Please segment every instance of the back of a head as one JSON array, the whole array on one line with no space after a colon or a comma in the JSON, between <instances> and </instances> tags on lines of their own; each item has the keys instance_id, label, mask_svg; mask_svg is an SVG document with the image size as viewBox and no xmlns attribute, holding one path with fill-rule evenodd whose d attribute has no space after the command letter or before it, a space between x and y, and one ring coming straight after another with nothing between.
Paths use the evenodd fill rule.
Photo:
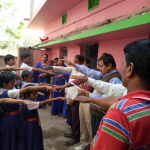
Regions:
<instances>
[{"instance_id":1,"label":"back of a head","mask_svg":"<svg viewBox=\"0 0 150 150\"><path fill-rule=\"evenodd\" d=\"M107 66L110 64L112 64L112 67L115 68L116 68L116 63L112 55L107 53L103 53L102 56L97 60L99 61L103 60L104 65Z\"/></svg>"},{"instance_id":2,"label":"back of a head","mask_svg":"<svg viewBox=\"0 0 150 150\"><path fill-rule=\"evenodd\" d=\"M14 58L14 56L9 54L5 56L4 59L5 64L7 64L7 60L8 61L13 58Z\"/></svg>"},{"instance_id":3,"label":"back of a head","mask_svg":"<svg viewBox=\"0 0 150 150\"><path fill-rule=\"evenodd\" d=\"M64 59L64 57L59 57L59 59Z\"/></svg>"},{"instance_id":4,"label":"back of a head","mask_svg":"<svg viewBox=\"0 0 150 150\"><path fill-rule=\"evenodd\" d=\"M27 79L31 73L32 75L32 72L27 70L26 70L24 71L23 71L21 75L24 80L25 76Z\"/></svg>"},{"instance_id":5,"label":"back of a head","mask_svg":"<svg viewBox=\"0 0 150 150\"><path fill-rule=\"evenodd\" d=\"M30 95L33 91L28 91L30 92L24 93L24 97L26 100L29 95L30 97ZM31 86L36 86L33 84L27 84L24 88Z\"/></svg>"},{"instance_id":6,"label":"back of a head","mask_svg":"<svg viewBox=\"0 0 150 150\"><path fill-rule=\"evenodd\" d=\"M25 58L26 58L30 56L30 54L26 53L22 53L21 58L22 62L24 57Z\"/></svg>"},{"instance_id":7,"label":"back of a head","mask_svg":"<svg viewBox=\"0 0 150 150\"><path fill-rule=\"evenodd\" d=\"M8 71L4 72L6 71L0 73L0 87L3 88L3 85L4 83L7 84L14 78L15 78L15 74L12 73Z\"/></svg>"},{"instance_id":8,"label":"back of a head","mask_svg":"<svg viewBox=\"0 0 150 150\"><path fill-rule=\"evenodd\" d=\"M54 61L57 60L58 62L58 60L57 56L54 60Z\"/></svg>"},{"instance_id":9,"label":"back of a head","mask_svg":"<svg viewBox=\"0 0 150 150\"><path fill-rule=\"evenodd\" d=\"M88 65L89 63L89 69L90 67L90 59L88 58L84 58L84 60L85 60Z\"/></svg>"},{"instance_id":10,"label":"back of a head","mask_svg":"<svg viewBox=\"0 0 150 150\"><path fill-rule=\"evenodd\" d=\"M77 55L74 57L78 59L80 63L84 63L84 57L81 55Z\"/></svg>"},{"instance_id":11,"label":"back of a head","mask_svg":"<svg viewBox=\"0 0 150 150\"><path fill-rule=\"evenodd\" d=\"M150 64L150 39L141 39L143 40L136 41L125 46L124 50L126 63L127 67L131 62L134 64L134 69L137 74L141 79L149 82L150 84L150 68L149 70Z\"/></svg>"}]
</instances>

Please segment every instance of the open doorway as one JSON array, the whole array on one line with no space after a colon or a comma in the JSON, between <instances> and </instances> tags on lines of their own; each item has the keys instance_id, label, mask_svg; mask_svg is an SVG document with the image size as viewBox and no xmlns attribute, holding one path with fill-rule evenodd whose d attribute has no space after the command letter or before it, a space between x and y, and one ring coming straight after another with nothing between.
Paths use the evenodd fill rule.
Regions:
<instances>
[{"instance_id":1,"label":"open doorway","mask_svg":"<svg viewBox=\"0 0 150 150\"><path fill-rule=\"evenodd\" d=\"M99 44L98 43L94 44L90 43L91 44L85 44L85 49L84 56L85 58L89 58L91 62L91 68L94 69L97 67L97 63L98 51Z\"/></svg>"}]
</instances>

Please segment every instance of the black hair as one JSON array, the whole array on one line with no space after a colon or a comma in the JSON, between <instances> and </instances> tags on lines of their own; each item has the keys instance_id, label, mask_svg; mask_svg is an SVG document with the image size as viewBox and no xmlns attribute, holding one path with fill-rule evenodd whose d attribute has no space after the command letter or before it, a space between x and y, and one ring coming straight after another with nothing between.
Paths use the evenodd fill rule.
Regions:
<instances>
[{"instance_id":1,"label":"black hair","mask_svg":"<svg viewBox=\"0 0 150 150\"><path fill-rule=\"evenodd\" d=\"M59 57L59 59L64 59L64 57Z\"/></svg>"},{"instance_id":2,"label":"black hair","mask_svg":"<svg viewBox=\"0 0 150 150\"><path fill-rule=\"evenodd\" d=\"M4 83L7 84L13 79L15 78L15 74L12 73L8 71L3 71L5 72L1 72L0 75L0 87L3 88L3 85Z\"/></svg>"},{"instance_id":3,"label":"black hair","mask_svg":"<svg viewBox=\"0 0 150 150\"><path fill-rule=\"evenodd\" d=\"M90 63L91 63L89 58L84 58L84 60L85 60L88 65L89 63L89 69L90 67Z\"/></svg>"},{"instance_id":4,"label":"black hair","mask_svg":"<svg viewBox=\"0 0 150 150\"><path fill-rule=\"evenodd\" d=\"M125 46L124 50L126 63L127 67L131 62L134 64L134 69L138 76L142 79L146 81L150 82L150 68L149 70L150 64L150 39L141 39L143 40L139 40L129 44Z\"/></svg>"},{"instance_id":5,"label":"black hair","mask_svg":"<svg viewBox=\"0 0 150 150\"><path fill-rule=\"evenodd\" d=\"M28 96L29 97L32 92L33 92L35 91L30 91L26 93L24 93L24 97L26 100ZM31 86L36 86L33 84L29 84L24 87L25 88Z\"/></svg>"},{"instance_id":6,"label":"black hair","mask_svg":"<svg viewBox=\"0 0 150 150\"><path fill-rule=\"evenodd\" d=\"M24 57L25 58L26 58L30 56L30 54L26 53L22 53L21 58L22 62Z\"/></svg>"},{"instance_id":7,"label":"black hair","mask_svg":"<svg viewBox=\"0 0 150 150\"><path fill-rule=\"evenodd\" d=\"M116 63L112 55L107 53L103 53L102 56L97 60L99 61L103 60L104 65L107 66L110 64L108 63L112 64L113 69L114 68L116 68Z\"/></svg>"},{"instance_id":8,"label":"black hair","mask_svg":"<svg viewBox=\"0 0 150 150\"><path fill-rule=\"evenodd\" d=\"M32 72L27 70L26 70L24 71L23 71L21 75L24 80L25 76L27 79L31 73L32 75Z\"/></svg>"},{"instance_id":9,"label":"black hair","mask_svg":"<svg viewBox=\"0 0 150 150\"><path fill-rule=\"evenodd\" d=\"M7 60L8 61L13 58L14 58L14 56L9 54L5 56L4 59L5 64L7 64Z\"/></svg>"},{"instance_id":10,"label":"black hair","mask_svg":"<svg viewBox=\"0 0 150 150\"><path fill-rule=\"evenodd\" d=\"M64 59L64 57L59 57L59 59ZM64 67L68 67L64 64L63 65Z\"/></svg>"},{"instance_id":11,"label":"black hair","mask_svg":"<svg viewBox=\"0 0 150 150\"><path fill-rule=\"evenodd\" d=\"M55 62L52 60L48 61L51 62Z\"/></svg>"},{"instance_id":12,"label":"black hair","mask_svg":"<svg viewBox=\"0 0 150 150\"><path fill-rule=\"evenodd\" d=\"M77 55L74 57L78 59L80 63L84 63L84 57L81 55Z\"/></svg>"},{"instance_id":13,"label":"black hair","mask_svg":"<svg viewBox=\"0 0 150 150\"><path fill-rule=\"evenodd\" d=\"M42 56L46 55L47 59L48 58L48 54L43 54Z\"/></svg>"},{"instance_id":14,"label":"black hair","mask_svg":"<svg viewBox=\"0 0 150 150\"><path fill-rule=\"evenodd\" d=\"M54 60L54 61L57 60L58 62L58 60L57 56Z\"/></svg>"}]
</instances>

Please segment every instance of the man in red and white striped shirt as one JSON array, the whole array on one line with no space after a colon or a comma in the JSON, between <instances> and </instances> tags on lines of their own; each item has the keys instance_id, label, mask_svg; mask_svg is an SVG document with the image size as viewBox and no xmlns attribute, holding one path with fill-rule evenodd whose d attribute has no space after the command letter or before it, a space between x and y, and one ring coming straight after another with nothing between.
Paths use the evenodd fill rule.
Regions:
<instances>
[{"instance_id":1,"label":"man in red and white striped shirt","mask_svg":"<svg viewBox=\"0 0 150 150\"><path fill-rule=\"evenodd\" d=\"M115 103L111 106L102 120L96 135L93 141L91 146L91 150L128 150L126 149L135 150L150 150L150 92L150 68L149 70L150 62L150 39L143 39L145 40L140 40L127 45L124 49L125 57L123 61L122 74L122 81L123 85L127 88L128 94L122 97Z\"/></svg>"}]
</instances>

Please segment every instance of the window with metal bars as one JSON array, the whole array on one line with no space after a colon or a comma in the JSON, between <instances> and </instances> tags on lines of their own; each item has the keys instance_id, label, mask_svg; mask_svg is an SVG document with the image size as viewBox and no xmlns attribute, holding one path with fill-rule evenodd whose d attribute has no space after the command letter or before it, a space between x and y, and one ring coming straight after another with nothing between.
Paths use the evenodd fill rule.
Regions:
<instances>
[{"instance_id":1,"label":"window with metal bars","mask_svg":"<svg viewBox=\"0 0 150 150\"><path fill-rule=\"evenodd\" d=\"M98 7L99 7L100 0L88 0L88 11L90 11Z\"/></svg>"},{"instance_id":2,"label":"window with metal bars","mask_svg":"<svg viewBox=\"0 0 150 150\"><path fill-rule=\"evenodd\" d=\"M67 22L67 14L66 14L62 16L62 25L66 24Z\"/></svg>"}]
</instances>

